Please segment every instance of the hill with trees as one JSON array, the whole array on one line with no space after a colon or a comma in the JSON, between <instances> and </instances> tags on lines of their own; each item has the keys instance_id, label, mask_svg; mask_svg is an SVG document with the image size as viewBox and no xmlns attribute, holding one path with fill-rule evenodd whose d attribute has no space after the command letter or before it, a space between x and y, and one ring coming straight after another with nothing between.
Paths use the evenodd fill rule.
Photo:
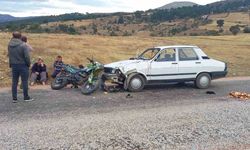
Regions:
<instances>
[{"instance_id":1,"label":"hill with trees","mask_svg":"<svg viewBox=\"0 0 250 150\"><path fill-rule=\"evenodd\" d=\"M43 33L56 33L79 34L87 34L111 36L122 36L139 35L162 36L189 35L195 36L196 35L216 35L231 34L235 30L230 30L230 26L238 26L242 32L248 31L249 27L248 26L249 17L248 12L250 4L250 0L227 0L205 5L201 5L187 6L169 9L153 9L145 11L138 11L131 13L118 12L116 13L84 13L86 14L76 13L66 14L54 16L46 16L31 18L29 18L22 20L0 23L0 30L5 31L10 31L19 30L24 32ZM234 12L242 12L239 16L244 16L245 21L243 23L242 19L238 21L237 17L227 21L225 19L235 14ZM213 17L217 14L225 14L224 18L222 17Z\"/></svg>"},{"instance_id":2,"label":"hill with trees","mask_svg":"<svg viewBox=\"0 0 250 150\"><path fill-rule=\"evenodd\" d=\"M3 22L7 22L17 20L17 18L13 16L6 14L0 14L0 23Z\"/></svg>"},{"instance_id":3,"label":"hill with trees","mask_svg":"<svg viewBox=\"0 0 250 150\"><path fill-rule=\"evenodd\" d=\"M170 3L156 9L174 9L184 7L191 7L195 5L199 5L198 4L191 2L187 1L184 1L180 2L174 2Z\"/></svg>"}]
</instances>

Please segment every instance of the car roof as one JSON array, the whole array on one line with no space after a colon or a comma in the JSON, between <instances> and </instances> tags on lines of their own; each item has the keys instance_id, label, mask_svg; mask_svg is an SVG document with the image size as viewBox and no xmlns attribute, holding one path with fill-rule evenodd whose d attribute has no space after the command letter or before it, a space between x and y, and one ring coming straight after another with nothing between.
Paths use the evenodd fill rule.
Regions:
<instances>
[{"instance_id":1,"label":"car roof","mask_svg":"<svg viewBox=\"0 0 250 150\"><path fill-rule=\"evenodd\" d=\"M170 48L194 48L198 46L190 45L173 45L171 46L158 46L154 48L158 48L163 49Z\"/></svg>"}]
</instances>

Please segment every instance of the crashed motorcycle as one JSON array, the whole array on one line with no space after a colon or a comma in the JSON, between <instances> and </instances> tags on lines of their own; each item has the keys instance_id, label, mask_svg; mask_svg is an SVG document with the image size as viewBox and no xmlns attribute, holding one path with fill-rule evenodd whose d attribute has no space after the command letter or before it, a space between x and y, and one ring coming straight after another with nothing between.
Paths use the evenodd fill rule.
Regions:
<instances>
[{"instance_id":1,"label":"crashed motorcycle","mask_svg":"<svg viewBox=\"0 0 250 150\"><path fill-rule=\"evenodd\" d=\"M70 84L74 85L71 87L77 88L83 84L88 78L88 73L87 69L83 68L77 68L71 65L70 65L67 64L62 66L62 70L61 71L52 82L51 84L51 88L54 90L59 90L65 87Z\"/></svg>"},{"instance_id":2,"label":"crashed motorcycle","mask_svg":"<svg viewBox=\"0 0 250 150\"><path fill-rule=\"evenodd\" d=\"M94 59L87 58L89 61L90 62L85 69L86 69L87 74L87 78L86 82L85 82L80 86L82 94L87 95L89 95L96 91L101 85L102 81L102 76L104 69L104 65L98 62L93 60Z\"/></svg>"}]
</instances>

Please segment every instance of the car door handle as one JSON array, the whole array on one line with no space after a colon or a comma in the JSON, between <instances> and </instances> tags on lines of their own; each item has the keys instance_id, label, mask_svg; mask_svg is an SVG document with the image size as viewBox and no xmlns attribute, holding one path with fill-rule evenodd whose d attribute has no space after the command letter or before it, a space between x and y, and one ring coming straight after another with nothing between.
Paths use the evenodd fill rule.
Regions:
<instances>
[{"instance_id":1,"label":"car door handle","mask_svg":"<svg viewBox=\"0 0 250 150\"><path fill-rule=\"evenodd\" d=\"M201 64L201 62L194 62L197 64Z\"/></svg>"},{"instance_id":2,"label":"car door handle","mask_svg":"<svg viewBox=\"0 0 250 150\"><path fill-rule=\"evenodd\" d=\"M177 65L179 63L173 63L171 64Z\"/></svg>"}]
</instances>

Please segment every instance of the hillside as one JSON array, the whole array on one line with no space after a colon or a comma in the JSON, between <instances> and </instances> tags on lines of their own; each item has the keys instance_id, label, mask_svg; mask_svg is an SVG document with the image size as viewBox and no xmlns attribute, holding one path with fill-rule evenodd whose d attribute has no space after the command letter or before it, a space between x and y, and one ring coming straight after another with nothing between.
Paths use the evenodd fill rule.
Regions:
<instances>
[{"instance_id":1,"label":"hillside","mask_svg":"<svg viewBox=\"0 0 250 150\"><path fill-rule=\"evenodd\" d=\"M13 21L17 19L17 18L10 15L4 14L0 14L0 23L3 22Z\"/></svg>"},{"instance_id":2,"label":"hillside","mask_svg":"<svg viewBox=\"0 0 250 150\"><path fill-rule=\"evenodd\" d=\"M195 5L199 5L198 4L191 2L187 1L184 1L180 2L176 2L170 3L156 9L174 9L184 7L190 7Z\"/></svg>"},{"instance_id":3,"label":"hillside","mask_svg":"<svg viewBox=\"0 0 250 150\"><path fill-rule=\"evenodd\" d=\"M223 30L222 34L231 34L231 32L229 30L231 26L236 26L236 25L240 26L242 32L244 29L244 27L246 27L250 25L250 21L249 14L248 12L235 12L231 13L223 13L210 15L208 16L208 20L211 20L211 23L197 27L202 30L212 30L216 31L220 29L218 28L217 24L217 21L220 20L224 20L224 24L222 28L224 31Z\"/></svg>"},{"instance_id":4,"label":"hillside","mask_svg":"<svg viewBox=\"0 0 250 150\"><path fill-rule=\"evenodd\" d=\"M173 9L156 9L145 11L138 11L131 13L117 12L119 13L97 13L93 14L85 13L87 14L76 13L66 14L55 16L47 16L32 18L0 24L0 30L5 31L12 31L19 30L23 32L40 33L56 33L81 34L111 36L130 36L134 35L151 36L173 36L180 35L178 36L189 35L224 35L231 34L228 30L233 25L239 25L242 30L249 25L247 18L244 13L247 13L250 2L249 0L227 0L205 5L198 5ZM217 27L216 19L216 15L224 14L228 15L239 12L239 16L228 18L225 22L225 31L223 31ZM241 21L241 15L245 21Z\"/></svg>"}]
</instances>

